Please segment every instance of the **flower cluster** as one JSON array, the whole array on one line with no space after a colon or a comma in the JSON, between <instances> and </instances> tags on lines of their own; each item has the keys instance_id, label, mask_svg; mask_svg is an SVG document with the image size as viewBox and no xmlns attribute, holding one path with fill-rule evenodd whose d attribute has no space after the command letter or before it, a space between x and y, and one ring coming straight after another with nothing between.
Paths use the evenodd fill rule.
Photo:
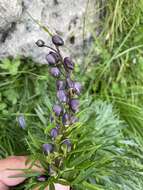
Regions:
<instances>
[{"instance_id":1,"label":"flower cluster","mask_svg":"<svg viewBox=\"0 0 143 190\"><path fill-rule=\"evenodd\" d=\"M51 118L51 122L54 123L55 128L54 126L50 132L50 136L51 140L50 143L44 144L43 145L43 152L47 155L54 153L54 151L60 152L62 150L67 153L71 151L73 146L71 141L68 137L67 132L67 130L75 124L78 120L78 118L74 115L78 112L79 108L79 103L78 96L80 95L82 88L81 84L78 82L73 80L73 73L75 65L71 58L69 57L63 57L60 50L60 47L64 45L64 41L63 40L60 36L56 35L55 35L53 36L52 37L52 42L54 46L54 48L47 45L45 43L43 40L38 40L36 43L38 47L46 47L50 49L46 57L49 67L49 71L52 76L56 79L55 86L56 84L56 91L57 101L53 106L53 110ZM62 160L62 158L58 163L59 163L57 167L60 167ZM55 158L55 162L57 163L57 160ZM56 144L56 143L58 143L58 148Z\"/></svg>"}]
</instances>

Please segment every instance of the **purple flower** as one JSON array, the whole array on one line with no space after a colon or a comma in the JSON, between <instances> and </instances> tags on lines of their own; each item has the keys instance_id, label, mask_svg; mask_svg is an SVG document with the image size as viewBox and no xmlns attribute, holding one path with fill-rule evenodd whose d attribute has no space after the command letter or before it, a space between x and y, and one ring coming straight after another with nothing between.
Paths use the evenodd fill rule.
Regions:
<instances>
[{"instance_id":1,"label":"purple flower","mask_svg":"<svg viewBox=\"0 0 143 190\"><path fill-rule=\"evenodd\" d=\"M52 67L54 68L51 68L50 72L52 76L57 77L61 76L60 75L60 70L56 67Z\"/></svg>"},{"instance_id":2,"label":"purple flower","mask_svg":"<svg viewBox=\"0 0 143 190\"><path fill-rule=\"evenodd\" d=\"M52 53L50 53L46 55L46 59L49 64L49 65L53 66L56 65L57 61L55 57Z\"/></svg>"},{"instance_id":3,"label":"purple flower","mask_svg":"<svg viewBox=\"0 0 143 190\"><path fill-rule=\"evenodd\" d=\"M56 105L53 106L53 110L56 115L56 116L60 116L62 112L62 110L61 106L56 104Z\"/></svg>"},{"instance_id":4,"label":"purple flower","mask_svg":"<svg viewBox=\"0 0 143 190\"><path fill-rule=\"evenodd\" d=\"M71 124L73 124L79 121L79 119L74 116L71 116L70 120L71 122Z\"/></svg>"},{"instance_id":5,"label":"purple flower","mask_svg":"<svg viewBox=\"0 0 143 190\"><path fill-rule=\"evenodd\" d=\"M79 107L79 101L76 99L71 99L69 103L69 105L71 109L73 112L77 112Z\"/></svg>"},{"instance_id":6,"label":"purple flower","mask_svg":"<svg viewBox=\"0 0 143 190\"><path fill-rule=\"evenodd\" d=\"M64 66L66 70L70 69L68 70L73 70L74 68L74 64L72 60L70 59L72 58L66 57L64 59Z\"/></svg>"},{"instance_id":7,"label":"purple flower","mask_svg":"<svg viewBox=\"0 0 143 190\"><path fill-rule=\"evenodd\" d=\"M56 35L54 35L53 37L52 35L52 40L53 44L55 44L57 46L63 46L64 45L64 41L63 40L60 36Z\"/></svg>"},{"instance_id":8,"label":"purple flower","mask_svg":"<svg viewBox=\"0 0 143 190\"><path fill-rule=\"evenodd\" d=\"M76 94L79 95L80 95L82 89L82 85L78 82L75 82L74 85L74 89Z\"/></svg>"},{"instance_id":9,"label":"purple flower","mask_svg":"<svg viewBox=\"0 0 143 190\"><path fill-rule=\"evenodd\" d=\"M46 175L42 175L37 177L37 181L41 182L45 182L47 180L47 176Z\"/></svg>"},{"instance_id":10,"label":"purple flower","mask_svg":"<svg viewBox=\"0 0 143 190\"><path fill-rule=\"evenodd\" d=\"M70 124L70 117L68 113L64 113L62 118L62 122L64 126L69 126Z\"/></svg>"},{"instance_id":11,"label":"purple flower","mask_svg":"<svg viewBox=\"0 0 143 190\"><path fill-rule=\"evenodd\" d=\"M60 102L66 103L65 102L67 101L67 97L65 91L63 90L58 90L57 92L57 96Z\"/></svg>"},{"instance_id":12,"label":"purple flower","mask_svg":"<svg viewBox=\"0 0 143 190\"><path fill-rule=\"evenodd\" d=\"M58 90L64 90L65 88L65 82L62 80L58 80L57 79L56 84Z\"/></svg>"},{"instance_id":13,"label":"purple flower","mask_svg":"<svg viewBox=\"0 0 143 190\"><path fill-rule=\"evenodd\" d=\"M66 83L68 88L74 88L74 82L69 78L71 77L67 77L66 79Z\"/></svg>"},{"instance_id":14,"label":"purple flower","mask_svg":"<svg viewBox=\"0 0 143 190\"><path fill-rule=\"evenodd\" d=\"M49 143L45 144L43 144L43 151L48 154L52 152L53 150L53 145Z\"/></svg>"},{"instance_id":15,"label":"purple flower","mask_svg":"<svg viewBox=\"0 0 143 190\"><path fill-rule=\"evenodd\" d=\"M53 128L50 133L51 136L54 140L58 135L58 129L57 128Z\"/></svg>"},{"instance_id":16,"label":"purple flower","mask_svg":"<svg viewBox=\"0 0 143 190\"><path fill-rule=\"evenodd\" d=\"M62 144L65 145L66 145L68 153L69 152L70 152L72 148L72 144L70 140L69 139L65 139Z\"/></svg>"},{"instance_id":17,"label":"purple flower","mask_svg":"<svg viewBox=\"0 0 143 190\"><path fill-rule=\"evenodd\" d=\"M39 39L36 43L36 44L38 47L42 47L46 44L45 43L43 40Z\"/></svg>"},{"instance_id":18,"label":"purple flower","mask_svg":"<svg viewBox=\"0 0 143 190\"><path fill-rule=\"evenodd\" d=\"M19 126L23 129L27 128L26 127L26 123L23 115L22 115L18 117L18 120Z\"/></svg>"},{"instance_id":19,"label":"purple flower","mask_svg":"<svg viewBox=\"0 0 143 190\"><path fill-rule=\"evenodd\" d=\"M60 55L59 57L58 53L50 51L49 54L53 55L54 59L55 57L56 62L60 61Z\"/></svg>"}]
</instances>

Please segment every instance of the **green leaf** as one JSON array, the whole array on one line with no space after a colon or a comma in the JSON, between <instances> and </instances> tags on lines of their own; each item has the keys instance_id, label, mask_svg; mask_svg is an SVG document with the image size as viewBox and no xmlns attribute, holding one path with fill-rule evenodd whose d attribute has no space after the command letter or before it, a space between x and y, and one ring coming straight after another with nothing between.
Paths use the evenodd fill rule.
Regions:
<instances>
[{"instance_id":1,"label":"green leaf","mask_svg":"<svg viewBox=\"0 0 143 190\"><path fill-rule=\"evenodd\" d=\"M66 180L64 179L58 179L57 182L58 183L62 185L65 185L66 186L71 184Z\"/></svg>"},{"instance_id":2,"label":"green leaf","mask_svg":"<svg viewBox=\"0 0 143 190\"><path fill-rule=\"evenodd\" d=\"M81 184L83 184L83 186L89 190L106 190L102 188L103 187L95 184L94 185L89 183L85 181Z\"/></svg>"},{"instance_id":3,"label":"green leaf","mask_svg":"<svg viewBox=\"0 0 143 190\"><path fill-rule=\"evenodd\" d=\"M49 186L49 190L55 190L55 185L52 183L50 183Z\"/></svg>"},{"instance_id":4,"label":"green leaf","mask_svg":"<svg viewBox=\"0 0 143 190\"><path fill-rule=\"evenodd\" d=\"M47 122L44 116L44 112L39 104L36 109L35 107L35 110L41 122L42 122L45 126Z\"/></svg>"},{"instance_id":5,"label":"green leaf","mask_svg":"<svg viewBox=\"0 0 143 190\"><path fill-rule=\"evenodd\" d=\"M20 60L19 59L15 59L12 61L9 60L11 59L6 59L8 58L4 59L0 65L1 68L8 71L11 75L16 75L18 71L18 68L20 64Z\"/></svg>"},{"instance_id":6,"label":"green leaf","mask_svg":"<svg viewBox=\"0 0 143 190\"><path fill-rule=\"evenodd\" d=\"M14 90L16 89L9 89L5 91L4 90L3 94L12 104L16 104L17 103L18 95L18 93Z\"/></svg>"}]
</instances>

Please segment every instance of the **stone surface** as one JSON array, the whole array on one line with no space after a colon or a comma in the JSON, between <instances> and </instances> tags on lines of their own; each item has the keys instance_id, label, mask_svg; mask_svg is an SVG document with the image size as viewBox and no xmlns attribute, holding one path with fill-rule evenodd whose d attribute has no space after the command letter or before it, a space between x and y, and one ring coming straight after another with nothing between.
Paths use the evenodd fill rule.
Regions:
<instances>
[{"instance_id":1,"label":"stone surface","mask_svg":"<svg viewBox=\"0 0 143 190\"><path fill-rule=\"evenodd\" d=\"M87 0L22 0L24 1L16 0L0 0L0 59L9 56L14 56L14 57L18 55L31 57L38 62L45 63L45 52L48 52L48 50L44 48L38 48L34 43L39 39L46 41L46 43L50 45L51 43L48 33L47 33L37 24L34 21L29 15L28 12L35 19L37 20L45 26L48 26L52 33L56 33L61 35L65 41L66 45L66 49L68 46L68 49L64 50L68 53L80 54L82 53L83 31L83 24L84 16L87 6ZM90 40L90 34L87 34L85 39ZM92 0L93 3L96 0Z\"/></svg>"},{"instance_id":2,"label":"stone surface","mask_svg":"<svg viewBox=\"0 0 143 190\"><path fill-rule=\"evenodd\" d=\"M8 27L10 27L12 23L17 21L19 19L22 12L22 8L21 3L17 0L0 0L0 31L4 31L8 29Z\"/></svg>"}]
</instances>

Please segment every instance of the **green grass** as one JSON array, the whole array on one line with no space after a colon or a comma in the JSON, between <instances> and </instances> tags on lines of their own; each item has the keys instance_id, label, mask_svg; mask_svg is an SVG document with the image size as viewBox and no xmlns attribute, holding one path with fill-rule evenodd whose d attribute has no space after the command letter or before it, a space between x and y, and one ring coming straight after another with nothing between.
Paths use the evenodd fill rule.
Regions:
<instances>
[{"instance_id":1,"label":"green grass","mask_svg":"<svg viewBox=\"0 0 143 190\"><path fill-rule=\"evenodd\" d=\"M142 151L140 144L136 139L131 129L127 139L128 127L124 121L119 121L118 112L113 111L113 105L100 101L94 101L94 96L83 93L81 100L81 111L79 114L81 124L77 128L73 133L71 132L70 137L75 143L77 147L66 160L64 170L59 175L63 178L67 179L74 189L94 189L104 190L121 189L137 190L142 189L142 177L141 173L142 169L141 161L142 157ZM48 74L48 70L46 65L41 66L33 63L31 60L18 60L4 60L1 68L0 81L1 102L0 103L4 105L0 112L0 129L1 133L0 138L0 153L1 158L11 155L15 155L32 154L32 157L41 159L39 149L42 143L47 142L47 136L49 125L49 121L51 108L51 104L54 100L54 89L51 78ZM21 114L25 115L27 130L20 129L17 123L17 117ZM14 189L30 188L30 183L36 183L32 181ZM75 167L73 171L67 172L67 168L71 169L73 165ZM132 130L135 130L134 125Z\"/></svg>"},{"instance_id":2,"label":"green grass","mask_svg":"<svg viewBox=\"0 0 143 190\"><path fill-rule=\"evenodd\" d=\"M41 115L41 121L42 119L42 115L45 110L45 114L49 114L50 104L49 98L53 98L53 91L54 89L52 83L48 81L52 81L48 74L48 70L47 66L41 66L37 64L33 64L31 60L19 60L21 59L12 60L4 59L0 64L0 132L1 130L0 137L0 157L5 157L9 155L20 154L27 153L26 147L22 139L24 133L19 127L17 123L17 117L22 114L26 117L27 126L30 125L28 122L30 120L32 126L36 128L39 120L37 114ZM43 112L41 110L41 106L45 107ZM41 122L47 122L46 120Z\"/></svg>"},{"instance_id":3,"label":"green grass","mask_svg":"<svg viewBox=\"0 0 143 190\"><path fill-rule=\"evenodd\" d=\"M142 84L143 86L143 44L142 29L143 11L142 9L143 1L139 0L135 1L131 0L126 1L124 0L118 0L114 1L108 0L98 9L103 11L102 19L94 25L88 24L88 28L92 33L94 37L94 42L91 47L89 53L85 58L85 63L82 75L85 82L85 86L87 86L88 92L90 94L95 98L100 98L107 101L112 102L117 110L119 110L121 119L125 120L128 124L129 133L134 131L136 135L140 136L143 128L142 119L143 110L142 109L143 101L142 97L143 91ZM98 37L95 32L99 27L101 31ZM100 12L96 11L96 15ZM98 6L101 6L100 2Z\"/></svg>"}]
</instances>

